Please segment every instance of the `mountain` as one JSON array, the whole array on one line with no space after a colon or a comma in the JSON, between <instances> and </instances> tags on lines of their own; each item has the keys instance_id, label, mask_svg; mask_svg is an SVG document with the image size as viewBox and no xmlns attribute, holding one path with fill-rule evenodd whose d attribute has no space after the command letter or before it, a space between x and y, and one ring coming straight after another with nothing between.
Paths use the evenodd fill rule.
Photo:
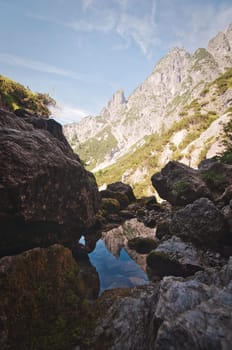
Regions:
<instances>
[{"instance_id":1,"label":"mountain","mask_svg":"<svg viewBox=\"0 0 232 350\"><path fill-rule=\"evenodd\" d=\"M207 48L199 48L192 55L184 49L175 47L163 58L157 64L150 75L141 85L137 87L127 100L122 89L118 90L113 96L97 117L86 117L77 124L70 124L64 127L64 132L74 149L84 161L90 170L97 172L99 184L122 179L136 187L141 180L150 175L150 167L149 163L153 163L153 171L162 167L169 159L179 159L186 163L196 166L201 154L201 158L210 150L212 155L219 151L219 147L215 145L216 138L223 129L221 122L226 123L229 117L224 115L231 105L232 94L231 89L231 70L227 71L232 65L232 23L226 30L209 41ZM194 152L200 136L201 136L201 146L198 152ZM227 88L223 89L218 86L226 80ZM188 151L186 157L184 150ZM214 80L221 77L220 81Z\"/></svg>"}]
</instances>

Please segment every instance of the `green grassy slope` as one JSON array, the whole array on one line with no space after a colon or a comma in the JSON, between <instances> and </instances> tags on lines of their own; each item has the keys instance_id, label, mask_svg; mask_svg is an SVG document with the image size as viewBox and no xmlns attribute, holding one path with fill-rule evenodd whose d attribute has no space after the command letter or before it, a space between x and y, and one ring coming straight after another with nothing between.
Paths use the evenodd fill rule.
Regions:
<instances>
[{"instance_id":1,"label":"green grassy slope","mask_svg":"<svg viewBox=\"0 0 232 350\"><path fill-rule=\"evenodd\" d=\"M22 85L10 79L0 75L0 106L10 111L14 111L20 108L25 109L33 113L41 115L45 117L49 117L50 113L49 108L48 110L48 105L55 105L55 101L47 94L36 93L32 92L29 88L26 88Z\"/></svg>"}]
</instances>

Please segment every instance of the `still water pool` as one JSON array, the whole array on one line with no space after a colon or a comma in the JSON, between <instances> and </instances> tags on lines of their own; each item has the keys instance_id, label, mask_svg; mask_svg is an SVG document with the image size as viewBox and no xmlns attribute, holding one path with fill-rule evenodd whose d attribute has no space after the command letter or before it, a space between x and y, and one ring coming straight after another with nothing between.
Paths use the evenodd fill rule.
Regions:
<instances>
[{"instance_id":1,"label":"still water pool","mask_svg":"<svg viewBox=\"0 0 232 350\"><path fill-rule=\"evenodd\" d=\"M89 253L89 257L92 264L96 269L99 275L100 283L100 295L104 290L109 289L125 287L132 287L134 286L148 284L149 280L146 274L138 264L131 258L123 246L118 256L114 256L107 248L103 239L99 239L93 252ZM80 239L80 243L84 244L84 238Z\"/></svg>"}]
</instances>

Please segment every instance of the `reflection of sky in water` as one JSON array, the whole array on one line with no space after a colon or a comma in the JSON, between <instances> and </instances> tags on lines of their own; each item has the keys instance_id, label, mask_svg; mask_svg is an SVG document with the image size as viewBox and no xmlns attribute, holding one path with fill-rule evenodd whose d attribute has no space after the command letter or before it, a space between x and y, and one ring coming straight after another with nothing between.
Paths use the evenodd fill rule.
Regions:
<instances>
[{"instance_id":1,"label":"reflection of sky in water","mask_svg":"<svg viewBox=\"0 0 232 350\"><path fill-rule=\"evenodd\" d=\"M123 247L120 252L120 256L117 258L110 253L107 249L103 240L101 238L97 243L94 251L89 254L90 261L96 268L98 272L100 281L100 294L104 289L109 289L121 287L131 287L137 285L143 285L149 283L148 277L142 269L135 262L127 253ZM84 243L84 241L80 241L80 243Z\"/></svg>"}]
</instances>

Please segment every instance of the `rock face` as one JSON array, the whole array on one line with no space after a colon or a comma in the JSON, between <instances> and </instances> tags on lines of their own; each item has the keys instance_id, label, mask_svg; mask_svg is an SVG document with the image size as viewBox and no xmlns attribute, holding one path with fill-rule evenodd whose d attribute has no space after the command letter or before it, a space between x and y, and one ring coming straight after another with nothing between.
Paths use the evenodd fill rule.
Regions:
<instances>
[{"instance_id":1,"label":"rock face","mask_svg":"<svg viewBox=\"0 0 232 350\"><path fill-rule=\"evenodd\" d=\"M222 214L209 199L205 198L200 198L182 209L178 210L174 215L172 220L170 224L170 229L171 233L180 237L185 240L189 240L204 246L213 246L222 240L225 235L226 231L226 224L225 219Z\"/></svg>"},{"instance_id":2,"label":"rock face","mask_svg":"<svg viewBox=\"0 0 232 350\"><path fill-rule=\"evenodd\" d=\"M108 349L117 350L122 349L135 350L133 349L140 350L149 349L149 344L150 338L147 333L149 331L151 316L154 311L155 302L157 289L153 286L139 287L129 290L105 291L99 300L96 308L98 316L94 337L94 349Z\"/></svg>"},{"instance_id":3,"label":"rock face","mask_svg":"<svg viewBox=\"0 0 232 350\"><path fill-rule=\"evenodd\" d=\"M160 284L134 288L130 290L118 291L109 291L103 294L98 302L97 315L97 326L94 333L93 341L90 347L94 345L96 349L106 348L114 350L118 349L159 350L176 349L174 350L191 349L197 350L214 349L230 350L232 339L231 331L232 323L232 299L231 295L232 259L227 263L221 270L213 269L198 272L192 277L186 279L179 277L164 277Z\"/></svg>"},{"instance_id":4,"label":"rock face","mask_svg":"<svg viewBox=\"0 0 232 350\"><path fill-rule=\"evenodd\" d=\"M24 119L11 113L0 110L0 143L1 147L0 160L1 164L0 175L0 221L6 225L13 222L48 223L63 225L67 224L82 229L92 225L98 205L98 196L97 187L94 176L85 170L81 164L78 157L73 152L62 134L60 125L54 121L48 121L40 118ZM0 232L3 237L5 232Z\"/></svg>"},{"instance_id":5,"label":"rock face","mask_svg":"<svg viewBox=\"0 0 232 350\"><path fill-rule=\"evenodd\" d=\"M166 277L161 283L159 294L159 299L155 314L156 318L163 321L158 331L156 340L152 348L157 350L172 349L178 350L183 349L203 350L204 349L221 349L225 350L230 349L232 340L231 330L232 324L232 307L231 286L232 260L230 259L229 263L218 272L213 270L204 272L199 272L193 279L184 280L180 278Z\"/></svg>"},{"instance_id":6,"label":"rock face","mask_svg":"<svg viewBox=\"0 0 232 350\"><path fill-rule=\"evenodd\" d=\"M36 248L15 256L6 256L0 260L0 297L1 301L0 306L0 318L1 322L0 333L0 346L2 350L11 349L17 349L22 350L32 348L42 350L50 348L58 350L69 348L74 344L81 341L82 335L86 336L92 321L88 315L88 305L84 303L85 291L80 269L72 257L70 250L60 245L55 245L45 249Z\"/></svg>"},{"instance_id":7,"label":"rock face","mask_svg":"<svg viewBox=\"0 0 232 350\"><path fill-rule=\"evenodd\" d=\"M163 128L166 128L176 121L181 119L180 114L183 110L184 106L198 96L205 86L205 83L212 81L225 72L225 70L232 66L232 41L231 30L232 24L223 33L219 33L216 37L211 40L207 48L200 48L191 55L185 49L176 47L170 50L166 56L159 61L147 79L131 93L127 101L122 90L117 91L112 97L106 107L101 110L100 117L87 117L78 124L73 124L65 128L65 133L70 141L75 134L78 142L72 145L78 148L80 142L85 147L87 143L96 141L100 136L99 131L107 127L108 141L113 135L116 140L116 144L113 150L106 147L104 157L100 156L97 162L90 157L84 160L89 162L90 169L101 169L112 164L121 156L131 150L132 146L136 147L137 142L144 142L144 136L156 133L160 133ZM211 111L218 107L211 103ZM228 107L219 111L221 116Z\"/></svg>"},{"instance_id":8,"label":"rock face","mask_svg":"<svg viewBox=\"0 0 232 350\"><path fill-rule=\"evenodd\" d=\"M196 199L204 196L209 198L211 195L209 190L198 171L176 161L171 161L163 168L161 172L153 175L151 179L153 185L159 194L161 198L168 200L171 204L176 205L182 205L193 202Z\"/></svg>"}]
</instances>

